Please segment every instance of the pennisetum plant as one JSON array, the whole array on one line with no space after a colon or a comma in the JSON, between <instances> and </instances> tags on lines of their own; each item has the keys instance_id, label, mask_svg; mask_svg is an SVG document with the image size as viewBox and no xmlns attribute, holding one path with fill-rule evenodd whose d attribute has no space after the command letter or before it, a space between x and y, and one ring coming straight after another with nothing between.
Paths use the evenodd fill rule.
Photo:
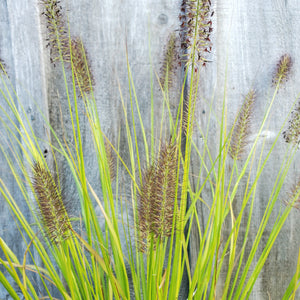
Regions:
<instances>
[{"instance_id":1,"label":"pennisetum plant","mask_svg":"<svg viewBox=\"0 0 300 300\"><path fill-rule=\"evenodd\" d=\"M263 171L282 132L278 133L266 156L256 154L259 136L271 117L271 109L283 81L288 79L291 66L291 56L282 55L273 80L275 91L257 133L257 138L249 144L248 138L256 99L255 90L251 88L244 100L233 127L227 132L225 99L219 126L219 145L210 145L208 135L198 126L203 142L203 149L198 148L194 138L196 99L200 94L198 88L200 67L206 64L206 54L211 51L212 13L210 1L183 0L180 7L180 45L183 55L181 59L185 73L184 86L189 79L189 92L180 86L181 95L175 117L170 113L162 116L161 126L168 124L171 138L164 139L161 127L157 144L149 146L146 132L128 60L128 75L131 115L127 110L127 106L120 92L125 121L126 151L120 151L120 143L115 147L103 132L93 92L94 82L85 47L79 38L73 36L67 26L60 1L42 0L42 5L48 31L47 37L51 60L72 72L72 86L66 85L69 108L68 114L72 124L73 144L59 137L45 118L45 124L52 133L53 151L63 157L76 186L76 197L80 202L79 216L70 217L62 188L67 194L68 186L62 187L58 179L65 175L57 167L54 173L47 164L40 146L40 140L34 135L29 119L23 117L25 111L19 98L17 110L10 89L1 88L2 101L6 103L14 117L1 120L11 151L9 156L2 142L0 147L18 187L28 206L35 221L34 225L26 219L15 198L15 191L9 191L4 179L0 178L0 191L20 229L27 247L21 261L0 237L0 247L4 255L0 257L0 263L9 276L0 269L0 282L14 299L19 299L16 286L26 299L54 298L53 293L64 299L154 299L248 299L276 240L293 206L297 206L299 195L299 184L292 190L293 205L287 205L277 217L273 227L267 228L296 150L290 147L280 169L254 240L249 242L256 190ZM97 163L92 167L97 169L99 176L96 186L90 180L82 143L82 128L79 119L78 101L83 101L93 140ZM168 91L178 57L175 34L171 34L166 47L166 53L158 84L164 93ZM295 108L284 136L286 142L299 143L299 109ZM189 244L192 230L196 230L199 237L196 261L190 261ZM289 299L298 288L299 268L284 295ZM125 197L121 192L120 169L130 180ZM199 174L190 174L192 152L199 161ZM207 213L201 220L197 209L199 202L207 207ZM188 279L186 296L180 296L185 273ZM42 285L38 287L29 279L32 273L36 273ZM123 215L133 214L134 221L128 224ZM10 78L0 73L4 87ZM143 143L137 133L137 126L136 111ZM258 160L257 169L252 168L253 160ZM165 97L166 107L170 109L169 99ZM129 163L123 156L124 152L129 154ZM70 97L69 88L74 92L74 100ZM209 120L215 114L211 106ZM75 230L74 221L81 227ZM6 114L1 101L1 112ZM154 125L150 136L155 136ZM144 149L144 160L139 153ZM30 255L32 263L26 261ZM129 209L123 202L130 203Z\"/></svg>"}]
</instances>

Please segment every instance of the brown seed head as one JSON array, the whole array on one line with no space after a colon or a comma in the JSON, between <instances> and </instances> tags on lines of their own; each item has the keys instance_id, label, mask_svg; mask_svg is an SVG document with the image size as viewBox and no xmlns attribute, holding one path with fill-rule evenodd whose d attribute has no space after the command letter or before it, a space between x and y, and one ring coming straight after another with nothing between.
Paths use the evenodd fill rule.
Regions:
<instances>
[{"instance_id":1,"label":"brown seed head","mask_svg":"<svg viewBox=\"0 0 300 300\"><path fill-rule=\"evenodd\" d=\"M213 30L212 24L212 20L213 12L211 9L211 0L204 0L200 1L196 0L187 0L182 2L181 7L181 12L179 16L180 23L180 27L181 47L183 53L182 60L186 62L189 62L191 58L189 54L186 53L186 50L192 48L192 55L195 55L196 60L204 66L205 66L207 60L206 57L207 53L210 53L212 48L212 44L210 36Z\"/></svg>"},{"instance_id":2,"label":"brown seed head","mask_svg":"<svg viewBox=\"0 0 300 300\"><path fill-rule=\"evenodd\" d=\"M139 230L140 251L147 251L150 239L154 237L154 241L160 240L171 235L174 215L174 203L177 199L176 190L178 159L178 152L177 145L170 142L162 147L156 160L144 173L139 200L138 213L139 211L139 220L137 225Z\"/></svg>"},{"instance_id":3,"label":"brown seed head","mask_svg":"<svg viewBox=\"0 0 300 300\"><path fill-rule=\"evenodd\" d=\"M57 60L63 59L65 61L70 61L70 55L69 38L67 29L65 25L65 18L62 12L62 8L59 0L40 0L43 8L42 16L45 18L48 35L47 40L47 46L50 47L51 61L54 62Z\"/></svg>"},{"instance_id":4,"label":"brown seed head","mask_svg":"<svg viewBox=\"0 0 300 300\"><path fill-rule=\"evenodd\" d=\"M289 194L289 200L287 201L285 201L287 205L294 205L292 206L300 210L300 180L298 180L298 181L292 188Z\"/></svg>"},{"instance_id":5,"label":"brown seed head","mask_svg":"<svg viewBox=\"0 0 300 300\"><path fill-rule=\"evenodd\" d=\"M282 55L277 65L276 71L275 75L273 79L273 84L275 85L279 84L279 85L286 81L290 72L292 64L292 60L290 55L288 54Z\"/></svg>"},{"instance_id":6,"label":"brown seed head","mask_svg":"<svg viewBox=\"0 0 300 300\"><path fill-rule=\"evenodd\" d=\"M57 243L69 237L69 230L71 227L69 218L67 213L66 206L63 200L60 189L59 189L55 179L50 172L43 164L39 162L35 162L32 169L33 174L33 178L32 183L36 196L38 206L42 223L49 238L53 241Z\"/></svg>"},{"instance_id":7,"label":"brown seed head","mask_svg":"<svg viewBox=\"0 0 300 300\"><path fill-rule=\"evenodd\" d=\"M247 139L250 133L250 125L251 119L253 112L255 97L255 92L252 88L247 95L241 108L238 115L237 120L233 129L229 152L230 156L234 159L241 159L246 147L247 143Z\"/></svg>"},{"instance_id":8,"label":"brown seed head","mask_svg":"<svg viewBox=\"0 0 300 300\"><path fill-rule=\"evenodd\" d=\"M295 109L292 113L291 119L289 121L289 125L286 131L283 132L283 134L284 138L287 143L291 143L295 145L299 145L300 143L300 101L299 101L296 108Z\"/></svg>"},{"instance_id":9,"label":"brown seed head","mask_svg":"<svg viewBox=\"0 0 300 300\"><path fill-rule=\"evenodd\" d=\"M91 92L94 84L94 80L91 72L90 71L90 64L88 59L86 50L80 38L75 38L71 40L71 57L73 68L75 74L77 87L82 91L87 93Z\"/></svg>"},{"instance_id":10,"label":"brown seed head","mask_svg":"<svg viewBox=\"0 0 300 300\"><path fill-rule=\"evenodd\" d=\"M163 88L170 88L172 85L174 75L174 71L175 71L178 64L178 54L176 42L176 35L173 31L169 36L166 48L164 55L163 63L161 68L160 81Z\"/></svg>"}]
</instances>

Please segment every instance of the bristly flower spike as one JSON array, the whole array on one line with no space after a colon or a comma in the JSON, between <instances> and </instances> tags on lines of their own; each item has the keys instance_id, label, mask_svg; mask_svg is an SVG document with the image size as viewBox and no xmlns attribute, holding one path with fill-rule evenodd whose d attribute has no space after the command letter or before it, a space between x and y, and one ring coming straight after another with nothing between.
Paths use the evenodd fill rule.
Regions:
<instances>
[{"instance_id":1,"label":"bristly flower spike","mask_svg":"<svg viewBox=\"0 0 300 300\"><path fill-rule=\"evenodd\" d=\"M71 226L69 217L67 211L66 207L66 203L64 203L62 195L58 185L55 179L49 170L40 162L35 162L32 168L33 178L32 183L36 196L38 206L40 214L41 221L44 227L46 233L51 241L57 243L61 242L70 236L70 232Z\"/></svg>"},{"instance_id":2,"label":"bristly flower spike","mask_svg":"<svg viewBox=\"0 0 300 300\"><path fill-rule=\"evenodd\" d=\"M298 209L300 209L300 180L297 180L299 181L295 184L294 185L289 194L289 196L290 196L288 201L286 201L286 204L289 205L289 204Z\"/></svg>"},{"instance_id":3,"label":"bristly flower spike","mask_svg":"<svg viewBox=\"0 0 300 300\"><path fill-rule=\"evenodd\" d=\"M287 143L291 143L295 145L299 145L300 143L300 102L299 100L297 106L292 113L292 116L290 120L289 121L289 125L286 131L283 132L283 134L284 138Z\"/></svg>"},{"instance_id":4,"label":"bristly flower spike","mask_svg":"<svg viewBox=\"0 0 300 300\"><path fill-rule=\"evenodd\" d=\"M273 84L276 85L280 85L286 81L290 72L292 64L292 60L290 55L288 54L282 55L277 65L276 71L275 75L273 79Z\"/></svg>"},{"instance_id":5,"label":"bristly flower spike","mask_svg":"<svg viewBox=\"0 0 300 300\"><path fill-rule=\"evenodd\" d=\"M45 17L48 34L47 42L48 42L47 46L50 46L51 60L53 62L62 58L65 61L70 61L69 38L67 29L65 25L65 19L62 13L62 8L59 0L42 0L41 2L43 6L43 11L42 15Z\"/></svg>"},{"instance_id":6,"label":"bristly flower spike","mask_svg":"<svg viewBox=\"0 0 300 300\"><path fill-rule=\"evenodd\" d=\"M212 23L212 19L213 13L211 10L211 0L183 0L181 6L179 18L180 22L180 27L181 49L183 54L181 59L186 63L190 61L191 57L187 52L187 50L192 48L195 44L195 48L192 51L192 55L195 55L195 59L201 64L205 66L207 60L206 58L206 54L211 52L212 46L211 40L210 36L213 30Z\"/></svg>"},{"instance_id":7,"label":"bristly flower spike","mask_svg":"<svg viewBox=\"0 0 300 300\"><path fill-rule=\"evenodd\" d=\"M235 125L233 129L229 152L230 156L234 159L240 159L245 151L245 148L247 144L247 139L250 133L250 124L253 112L254 105L255 99L255 92L252 88L248 93L241 108Z\"/></svg>"},{"instance_id":8,"label":"bristly flower spike","mask_svg":"<svg viewBox=\"0 0 300 300\"><path fill-rule=\"evenodd\" d=\"M178 148L176 144L171 142L169 142L162 146L155 162L144 172L142 185L140 191L138 210L139 218L137 226L139 230L139 239L140 251L145 252L148 250L151 239L152 239L154 246L157 241L170 236L172 232L174 213L174 204L177 199L176 192L176 186L178 170Z\"/></svg>"},{"instance_id":9,"label":"bristly flower spike","mask_svg":"<svg viewBox=\"0 0 300 300\"><path fill-rule=\"evenodd\" d=\"M116 157L114 152L113 151L112 147L106 139L104 143L106 155L108 165L109 173L111 181L113 181L116 177Z\"/></svg>"},{"instance_id":10,"label":"bristly flower spike","mask_svg":"<svg viewBox=\"0 0 300 300\"><path fill-rule=\"evenodd\" d=\"M76 86L81 92L90 93L94 85L94 79L91 72L90 63L87 56L87 53L80 38L70 38L68 32L65 22L65 18L62 12L62 8L59 0L42 0L43 7L44 9L42 15L45 16L47 24L48 36L47 41L50 48L51 61L54 62L61 59L70 66L71 63L76 79Z\"/></svg>"},{"instance_id":11,"label":"bristly flower spike","mask_svg":"<svg viewBox=\"0 0 300 300\"><path fill-rule=\"evenodd\" d=\"M77 87L82 91L87 93L91 92L94 85L94 79L91 72L90 71L91 69L86 50L80 38L73 38L71 41L71 57L73 69L75 74Z\"/></svg>"},{"instance_id":12,"label":"bristly flower spike","mask_svg":"<svg viewBox=\"0 0 300 300\"><path fill-rule=\"evenodd\" d=\"M173 31L169 36L164 55L163 63L161 68L160 81L161 84L163 89L170 88L172 85L173 78L174 74L174 72L178 64L178 52L176 42L176 35Z\"/></svg>"}]
</instances>

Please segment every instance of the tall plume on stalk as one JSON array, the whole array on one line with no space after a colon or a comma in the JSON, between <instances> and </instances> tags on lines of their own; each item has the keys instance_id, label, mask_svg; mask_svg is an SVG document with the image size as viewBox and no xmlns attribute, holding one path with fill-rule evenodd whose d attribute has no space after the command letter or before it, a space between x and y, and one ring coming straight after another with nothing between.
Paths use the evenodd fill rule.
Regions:
<instances>
[{"instance_id":1,"label":"tall plume on stalk","mask_svg":"<svg viewBox=\"0 0 300 300\"><path fill-rule=\"evenodd\" d=\"M212 46L210 36L213 30L212 23L212 17L214 13L211 8L211 0L182 0L179 17L180 23L180 31L182 56L182 60L186 62L190 61L191 57L187 54L187 50L191 49L192 54L195 54L195 58L200 64L205 65L207 60L206 58L206 54L211 52Z\"/></svg>"},{"instance_id":2,"label":"tall plume on stalk","mask_svg":"<svg viewBox=\"0 0 300 300\"><path fill-rule=\"evenodd\" d=\"M47 45L50 49L51 61L54 62L61 59L73 69L76 79L76 85L80 91L90 93L94 84L94 80L90 70L90 63L88 59L86 50L80 38L76 37L69 37L68 30L59 0L42 0L43 11L42 14L45 17L48 34L47 40L48 44Z\"/></svg>"},{"instance_id":3,"label":"tall plume on stalk","mask_svg":"<svg viewBox=\"0 0 300 300\"><path fill-rule=\"evenodd\" d=\"M289 125L287 129L283 133L284 138L287 143L291 143L295 145L299 145L300 143L300 101L298 101L297 105L293 112L292 113L291 119L289 121Z\"/></svg>"},{"instance_id":4,"label":"tall plume on stalk","mask_svg":"<svg viewBox=\"0 0 300 300\"><path fill-rule=\"evenodd\" d=\"M234 159L240 159L245 151L245 148L247 144L247 138L250 133L250 124L254 106L255 100L255 92L252 88L246 96L243 104L239 112L237 120L233 129L229 152L230 156Z\"/></svg>"},{"instance_id":5,"label":"tall plume on stalk","mask_svg":"<svg viewBox=\"0 0 300 300\"><path fill-rule=\"evenodd\" d=\"M279 84L280 85L284 83L288 78L292 65L292 60L290 55L288 54L284 54L286 55L282 55L277 65L275 74L273 78L273 84L275 85Z\"/></svg>"},{"instance_id":6,"label":"tall plume on stalk","mask_svg":"<svg viewBox=\"0 0 300 300\"><path fill-rule=\"evenodd\" d=\"M32 184L35 192L40 215L40 217L46 233L51 241L58 243L69 237L71 226L70 221L60 188L59 187L56 180L46 166L39 162L35 162L33 165L32 170L33 175Z\"/></svg>"},{"instance_id":7,"label":"tall plume on stalk","mask_svg":"<svg viewBox=\"0 0 300 300\"><path fill-rule=\"evenodd\" d=\"M70 62L70 55L69 38L67 28L65 23L65 19L62 12L62 7L59 0L43 0L41 1L43 8L42 15L45 17L48 34L47 41L47 47L50 47L51 62L55 62L61 58L65 61Z\"/></svg>"},{"instance_id":8,"label":"tall plume on stalk","mask_svg":"<svg viewBox=\"0 0 300 300\"><path fill-rule=\"evenodd\" d=\"M117 174L116 167L116 157L112 147L110 143L106 140L104 141L106 156L108 164L109 172L109 173L111 181L113 181L116 177L116 172Z\"/></svg>"},{"instance_id":9,"label":"tall plume on stalk","mask_svg":"<svg viewBox=\"0 0 300 300\"><path fill-rule=\"evenodd\" d=\"M176 40L176 36L175 32L172 32L169 37L167 43L166 48L164 54L163 63L161 68L160 77L160 82L162 86L163 89L172 87L172 83L175 71L178 64L178 52Z\"/></svg>"},{"instance_id":10,"label":"tall plume on stalk","mask_svg":"<svg viewBox=\"0 0 300 300\"><path fill-rule=\"evenodd\" d=\"M193 129L194 124L193 124L195 109L197 98L198 90L199 76L197 72L193 72L193 76L192 78L191 85L187 88L187 92L184 96L183 104L182 123L182 127L184 134L185 132L186 135L188 126L190 126L191 129ZM190 134L192 131L192 130L191 131L190 129Z\"/></svg>"},{"instance_id":11,"label":"tall plume on stalk","mask_svg":"<svg viewBox=\"0 0 300 300\"><path fill-rule=\"evenodd\" d=\"M75 74L76 80L77 85L80 90L87 93L91 92L94 84L94 80L91 72L90 71L91 69L89 61L87 57L87 53L81 39L77 38L73 38L71 41L71 51L72 63Z\"/></svg>"},{"instance_id":12,"label":"tall plume on stalk","mask_svg":"<svg viewBox=\"0 0 300 300\"><path fill-rule=\"evenodd\" d=\"M171 235L174 215L174 204L177 199L176 189L178 170L178 148L176 144L171 141L161 147L156 161L146 169L143 175L143 180L140 192L138 207L139 220L137 226L139 230L139 240L140 250L144 252L148 249L152 237L155 246L155 242Z\"/></svg>"},{"instance_id":13,"label":"tall plume on stalk","mask_svg":"<svg viewBox=\"0 0 300 300\"><path fill-rule=\"evenodd\" d=\"M292 187L291 192L289 194L290 197L288 198L291 200L286 201L286 203L287 205L292 204L294 208L300 209L300 178L295 185Z\"/></svg>"}]
</instances>

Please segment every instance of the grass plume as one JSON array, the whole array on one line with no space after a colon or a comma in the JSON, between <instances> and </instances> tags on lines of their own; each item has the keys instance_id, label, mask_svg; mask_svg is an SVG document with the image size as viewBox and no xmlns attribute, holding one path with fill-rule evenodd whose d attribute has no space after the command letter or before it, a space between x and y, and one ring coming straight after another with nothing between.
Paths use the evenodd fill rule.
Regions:
<instances>
[{"instance_id":1,"label":"grass plume","mask_svg":"<svg viewBox=\"0 0 300 300\"><path fill-rule=\"evenodd\" d=\"M71 68L73 68L76 79L76 87L82 92L90 93L94 84L94 78L90 71L90 63L87 56L87 52L80 38L78 37L70 37L66 26L65 17L62 11L62 7L59 0L42 0L43 10L42 15L45 17L48 34L47 41L48 42L47 46L50 47L50 58L52 63L62 60Z\"/></svg>"},{"instance_id":2,"label":"grass plume","mask_svg":"<svg viewBox=\"0 0 300 300\"><path fill-rule=\"evenodd\" d=\"M71 42L71 50L72 64L76 78L77 87L82 91L88 93L90 93L94 84L94 80L91 71L90 73L91 66L90 68L90 63L87 57L87 53L85 48L80 38L74 38Z\"/></svg>"},{"instance_id":3,"label":"grass plume","mask_svg":"<svg viewBox=\"0 0 300 300\"><path fill-rule=\"evenodd\" d=\"M43 8L42 14L46 20L46 24L48 35L47 40L46 38L47 43L47 47L50 47L50 52L51 60L53 63L61 58L65 61L70 61L70 53L69 40L68 33L66 25L65 18L62 12L62 7L59 0L43 0L41 1Z\"/></svg>"},{"instance_id":4,"label":"grass plume","mask_svg":"<svg viewBox=\"0 0 300 300\"><path fill-rule=\"evenodd\" d=\"M174 203L176 200L176 189L178 161L178 152L177 145L171 142L161 146L157 159L144 173L139 200L139 205L138 209L139 215L139 221L138 225L140 236L140 247L141 251L145 251L147 249L152 238L156 241L171 235L174 212Z\"/></svg>"},{"instance_id":5,"label":"grass plume","mask_svg":"<svg viewBox=\"0 0 300 300\"><path fill-rule=\"evenodd\" d=\"M173 78L178 62L178 52L176 42L176 33L172 32L169 37L167 42L166 49L164 55L163 63L161 68L160 81L163 88L170 88L172 85Z\"/></svg>"},{"instance_id":6,"label":"grass plume","mask_svg":"<svg viewBox=\"0 0 300 300\"><path fill-rule=\"evenodd\" d=\"M255 98L255 92L252 88L246 96L243 104L240 110L234 127L230 145L229 155L234 159L240 159L245 151L245 148L247 144L247 138L250 133L250 124L254 106Z\"/></svg>"},{"instance_id":7,"label":"grass plume","mask_svg":"<svg viewBox=\"0 0 300 300\"><path fill-rule=\"evenodd\" d=\"M196 59L200 64L205 65L207 60L206 58L206 54L211 52L212 48L212 43L210 37L213 30L212 24L212 20L213 12L211 9L211 0L204 0L200 1L196 0L183 0L181 6L181 12L179 16L180 26L181 48L183 52L183 61L188 61L191 59L187 57L187 50L192 49L192 55L194 51Z\"/></svg>"},{"instance_id":8,"label":"grass plume","mask_svg":"<svg viewBox=\"0 0 300 300\"><path fill-rule=\"evenodd\" d=\"M298 180L298 181L292 188L290 193L289 194L290 197L289 198L290 200L285 202L287 205L291 203L295 208L300 209L300 180Z\"/></svg>"},{"instance_id":9,"label":"grass plume","mask_svg":"<svg viewBox=\"0 0 300 300\"><path fill-rule=\"evenodd\" d=\"M287 143L291 143L295 145L299 145L300 143L300 101L299 101L296 108L295 109L292 113L292 116L290 120L289 121L289 125L287 129L283 133L284 138Z\"/></svg>"},{"instance_id":10,"label":"grass plume","mask_svg":"<svg viewBox=\"0 0 300 300\"><path fill-rule=\"evenodd\" d=\"M104 144L105 144L106 157L108 162L109 172L111 181L113 181L116 177L117 170L116 169L116 157L114 152L110 144L105 140Z\"/></svg>"},{"instance_id":11,"label":"grass plume","mask_svg":"<svg viewBox=\"0 0 300 300\"><path fill-rule=\"evenodd\" d=\"M275 74L273 78L273 84L275 85L279 84L279 85L284 83L288 78L292 65L292 60L290 55L288 54L284 54L286 55L282 55L278 63L277 62L277 66Z\"/></svg>"},{"instance_id":12,"label":"grass plume","mask_svg":"<svg viewBox=\"0 0 300 300\"><path fill-rule=\"evenodd\" d=\"M55 179L51 173L43 164L39 162L35 162L32 169L33 174L33 178L32 182L37 199L38 206L42 223L48 236L50 240L55 242L59 242L65 239L69 236L70 222L69 218L67 213L66 206L63 200L62 194Z\"/></svg>"}]
</instances>

